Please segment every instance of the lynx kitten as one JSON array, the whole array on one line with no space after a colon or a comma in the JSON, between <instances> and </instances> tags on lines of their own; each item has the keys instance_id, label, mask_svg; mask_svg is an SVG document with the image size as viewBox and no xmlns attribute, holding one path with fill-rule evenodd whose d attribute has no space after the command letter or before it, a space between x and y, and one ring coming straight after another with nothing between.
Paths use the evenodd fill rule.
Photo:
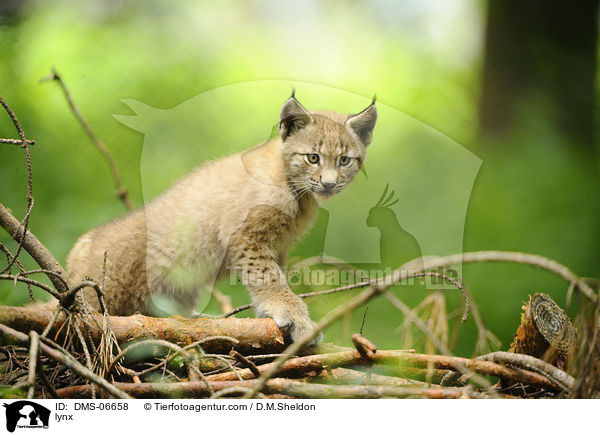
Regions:
<instances>
[{"instance_id":1,"label":"lynx kitten","mask_svg":"<svg viewBox=\"0 0 600 435\"><path fill-rule=\"evenodd\" d=\"M374 102L357 115L307 111L293 95L282 106L279 123L279 136L247 151L204 164L143 208L86 233L76 242L67 259L67 266L73 285L86 278L100 282L105 251L107 256L104 290L108 311L114 315L129 315L135 313L156 314L153 308L161 297L176 301L180 313L190 314L194 309L200 293L211 289L215 281L234 270L250 292L257 316L270 317L295 340L313 326L305 303L289 289L283 269L287 254L293 243L309 229L318 211L318 202L336 195L349 184L363 165L377 117ZM85 299L98 309L96 298L92 290L86 290Z\"/></svg>"}]
</instances>

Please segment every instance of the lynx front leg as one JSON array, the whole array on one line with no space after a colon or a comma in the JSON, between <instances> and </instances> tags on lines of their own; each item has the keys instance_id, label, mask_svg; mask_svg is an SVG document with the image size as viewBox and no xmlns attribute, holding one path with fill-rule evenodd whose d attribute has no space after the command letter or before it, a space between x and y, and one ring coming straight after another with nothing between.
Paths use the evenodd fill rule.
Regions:
<instances>
[{"instance_id":1,"label":"lynx front leg","mask_svg":"<svg viewBox=\"0 0 600 435\"><path fill-rule=\"evenodd\" d=\"M238 262L237 269L244 284L248 289L252 297L257 317L271 317L280 328L289 331L291 338L295 341L306 332L312 329L314 325L309 316L307 307L303 301L290 290L284 274L275 259L263 254L250 253L248 258ZM315 344L321 341L322 337L321 333L311 344Z\"/></svg>"}]
</instances>

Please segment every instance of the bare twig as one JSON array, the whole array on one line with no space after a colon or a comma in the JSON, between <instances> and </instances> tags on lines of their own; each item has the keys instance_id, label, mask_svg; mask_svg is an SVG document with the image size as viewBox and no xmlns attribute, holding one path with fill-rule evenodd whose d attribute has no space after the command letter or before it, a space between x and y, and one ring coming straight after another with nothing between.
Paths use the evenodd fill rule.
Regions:
<instances>
[{"instance_id":1,"label":"bare twig","mask_svg":"<svg viewBox=\"0 0 600 435\"><path fill-rule=\"evenodd\" d=\"M189 350L198 347L202 353L202 357L211 358L217 357L217 355L204 354L204 350L201 346L205 343L212 341L228 341L232 343L232 347L239 344L239 340L231 337L221 336L217 336L213 337L209 337L195 342L190 344L183 347L184 350ZM163 361L145 369L134 373L138 376L142 376L164 366L171 359L178 354L175 353L163 359ZM218 356L218 358L225 362L228 367L234 372L236 371L234 367L229 362L222 358L222 356Z\"/></svg>"},{"instance_id":2,"label":"bare twig","mask_svg":"<svg viewBox=\"0 0 600 435\"><path fill-rule=\"evenodd\" d=\"M301 298L307 298L315 296L327 295L354 289L366 287L370 285L371 281L366 281L364 282L354 283L349 285L327 290L314 292L310 292L297 295ZM253 307L253 304L246 304L236 308L217 317L220 318L226 318Z\"/></svg>"},{"instance_id":3,"label":"bare twig","mask_svg":"<svg viewBox=\"0 0 600 435\"><path fill-rule=\"evenodd\" d=\"M382 286L391 282L396 283L403 280L427 276L431 276L440 278L449 281L459 289L465 298L465 308L462 319L465 320L470 308L468 295L465 292L461 283L446 275L435 272L406 273L408 272L403 270L403 276L398 276L396 281L391 274L386 277L351 284L332 289L305 293L297 295L301 298L307 298L332 294L360 288L364 288L373 285ZM252 308L253 304L245 304L217 317L218 318L226 318L245 310Z\"/></svg>"},{"instance_id":4,"label":"bare twig","mask_svg":"<svg viewBox=\"0 0 600 435\"><path fill-rule=\"evenodd\" d=\"M30 331L29 338L30 347L29 360L29 370L28 375L27 382L29 386L27 397L30 399L34 397L35 392L36 376L38 359L39 347L40 344L39 339L39 335L34 331Z\"/></svg>"},{"instance_id":5,"label":"bare twig","mask_svg":"<svg viewBox=\"0 0 600 435\"><path fill-rule=\"evenodd\" d=\"M503 251L476 251L442 257L424 257L423 270L435 269L455 264L481 262L508 262L529 265L550 271L554 273L570 283L574 283L587 297L593 301L597 301L598 297L590 286L581 278L576 275L567 267L553 260L543 256L519 252ZM400 273L400 268L393 272L394 277Z\"/></svg>"},{"instance_id":6,"label":"bare twig","mask_svg":"<svg viewBox=\"0 0 600 435\"><path fill-rule=\"evenodd\" d=\"M262 389L268 380L275 375L283 363L302 349L315 339L321 331L346 313L352 311L366 302L379 294L377 287L370 287L343 304L332 310L321 319L312 330L308 331L286 349L271 365L268 371L265 371L253 386L250 392L245 394L243 398L251 398Z\"/></svg>"},{"instance_id":7,"label":"bare twig","mask_svg":"<svg viewBox=\"0 0 600 435\"><path fill-rule=\"evenodd\" d=\"M54 387L47 377L44 371L42 364L38 364L38 371L39 377L43 385L53 398L58 398L58 396Z\"/></svg>"},{"instance_id":8,"label":"bare twig","mask_svg":"<svg viewBox=\"0 0 600 435\"><path fill-rule=\"evenodd\" d=\"M412 312L409 307L389 291L385 291L384 295L389 302L401 312L412 323L417 326L436 348L444 355L453 356L453 354L447 346L439 340L435 334L427 327L428 326ZM479 384L488 388L491 384L486 379L473 373L464 366L458 365L455 369L462 375L473 376L473 379ZM454 377L450 380L455 381Z\"/></svg>"},{"instance_id":9,"label":"bare twig","mask_svg":"<svg viewBox=\"0 0 600 435\"><path fill-rule=\"evenodd\" d=\"M470 310L474 321L478 330L478 334L474 352L475 355L479 355L483 353L487 353L498 349L501 343L499 339L487 328L477 304L471 294L469 287L465 284L463 284L464 290L467 294L471 304Z\"/></svg>"},{"instance_id":10,"label":"bare twig","mask_svg":"<svg viewBox=\"0 0 600 435\"><path fill-rule=\"evenodd\" d=\"M110 365L110 361L115 351L120 352L121 350L115 335L111 327L110 318L104 299L103 295L105 280L107 260L107 252L104 252L103 266L100 284L98 291L96 293L99 301L99 305L103 314L101 327L103 332L99 346L99 353L98 364L101 366L99 372L103 377L108 374L107 370ZM90 328L86 325L86 331L91 342ZM121 368L119 365L117 371Z\"/></svg>"},{"instance_id":11,"label":"bare twig","mask_svg":"<svg viewBox=\"0 0 600 435\"><path fill-rule=\"evenodd\" d=\"M48 356L87 379L99 386L112 395L119 398L133 398L120 390L112 384L92 372L69 355L53 348L42 342L39 345L41 351ZM22 345L28 345L30 340L27 335L1 324L0 325L0 335L9 337Z\"/></svg>"},{"instance_id":12,"label":"bare twig","mask_svg":"<svg viewBox=\"0 0 600 435\"><path fill-rule=\"evenodd\" d=\"M104 143L96 136L87 122L75 104L62 78L54 68L53 68L50 76L41 79L40 82L49 81L54 81L58 82L70 108L78 122L80 123L86 134L91 140L94 145L102 155L108 164L117 192L117 196L124 204L128 211L132 211L134 208L127 191L121 180L121 176L114 159L112 155Z\"/></svg>"},{"instance_id":13,"label":"bare twig","mask_svg":"<svg viewBox=\"0 0 600 435\"><path fill-rule=\"evenodd\" d=\"M28 276L34 274L42 273L48 275L50 274L54 276L61 281L62 281L65 286L69 286L63 275L57 272L51 270L37 269L33 269L31 270L23 270L17 273L16 275L21 276Z\"/></svg>"},{"instance_id":14,"label":"bare twig","mask_svg":"<svg viewBox=\"0 0 600 435\"><path fill-rule=\"evenodd\" d=\"M554 366L530 355L520 354L509 352L495 352L478 357L477 359L483 361L491 361L496 363L507 364L538 373L547 378L562 389L568 392L573 388L574 382L574 378L569 375L565 372Z\"/></svg>"},{"instance_id":15,"label":"bare twig","mask_svg":"<svg viewBox=\"0 0 600 435\"><path fill-rule=\"evenodd\" d=\"M23 141L19 139L20 140L14 139L10 139L0 138L0 143L12 144L21 146L23 145ZM36 141L32 140L28 140L27 138L26 143L29 145L34 145Z\"/></svg>"},{"instance_id":16,"label":"bare twig","mask_svg":"<svg viewBox=\"0 0 600 435\"><path fill-rule=\"evenodd\" d=\"M383 364L387 367L402 367L403 376L408 372L417 374L411 367L423 368L426 372L431 366L437 374L436 378L440 379L447 374L447 370L457 371L461 368L466 368L469 372L473 372L488 376L496 376L528 384L540 386L550 390L556 389L555 384L539 374L524 370L518 370L495 363L470 359L440 355L417 354L412 352L392 350L378 350L371 359L366 359L357 351L352 350L327 354L312 355L292 358L276 369L276 377L304 377L311 373L318 374L324 371L342 367ZM226 381L238 379L231 372L206 376L209 381ZM262 374L275 368L274 363L269 363L257 367ZM241 369L238 374L244 379L251 379L255 376L247 369ZM421 372L420 376L426 374ZM495 391L491 391L492 396Z\"/></svg>"},{"instance_id":17,"label":"bare twig","mask_svg":"<svg viewBox=\"0 0 600 435\"><path fill-rule=\"evenodd\" d=\"M16 283L18 281L33 285L44 290L59 299L61 298L60 294L56 290L45 284L35 280L22 276L18 274L16 275L0 274L0 280L11 280Z\"/></svg>"},{"instance_id":18,"label":"bare twig","mask_svg":"<svg viewBox=\"0 0 600 435\"><path fill-rule=\"evenodd\" d=\"M72 305L74 301L76 294L81 290L85 288L92 288L96 293L99 303L102 314L107 314L107 309L104 300L102 291L100 287L97 283L87 280L82 281L82 282L60 295L60 297L62 304L68 307Z\"/></svg>"},{"instance_id":19,"label":"bare twig","mask_svg":"<svg viewBox=\"0 0 600 435\"><path fill-rule=\"evenodd\" d=\"M63 309L59 303L55 309L50 320L44 329L41 335L42 337L46 337L50 331L54 324L54 323L58 317L58 316Z\"/></svg>"},{"instance_id":20,"label":"bare twig","mask_svg":"<svg viewBox=\"0 0 600 435\"><path fill-rule=\"evenodd\" d=\"M85 355L86 363L87 368L93 373L93 369L92 362L89 350L82 332L77 322L76 316L71 314L70 319L74 329L76 332ZM94 399L96 398L95 389L92 385L92 398Z\"/></svg>"},{"instance_id":21,"label":"bare twig","mask_svg":"<svg viewBox=\"0 0 600 435\"><path fill-rule=\"evenodd\" d=\"M377 347L367 339L360 334L353 334L351 338L354 345L356 349L361 355L364 358L371 360L373 359L374 355L377 351Z\"/></svg>"},{"instance_id":22,"label":"bare twig","mask_svg":"<svg viewBox=\"0 0 600 435\"><path fill-rule=\"evenodd\" d=\"M16 242L22 241L23 250L24 248L42 269L53 272L47 274L54 287L60 292L66 291L68 287L64 284L68 276L60 264L42 243L29 231L25 231L23 226L12 214L7 208L0 204L0 224ZM56 274L62 275L62 279L57 278Z\"/></svg>"},{"instance_id":23,"label":"bare twig","mask_svg":"<svg viewBox=\"0 0 600 435\"><path fill-rule=\"evenodd\" d=\"M6 102L0 96L0 103L5 109L12 121L19 135L22 148L25 150L25 155L27 174L27 194L26 192L27 203L25 215L22 221L18 224L17 231L22 230L18 240L9 230L9 232L18 243L17 249L14 255L5 268L0 271L0 274L10 270L12 266L17 260L26 239L30 214L34 204L34 198L32 192L32 176L31 159L28 140L27 140L23 129L14 112ZM6 228L3 222L7 217L2 216L4 213L4 206L0 210L0 225Z\"/></svg>"},{"instance_id":24,"label":"bare twig","mask_svg":"<svg viewBox=\"0 0 600 435\"><path fill-rule=\"evenodd\" d=\"M162 346L183 356L189 368L195 372L198 377L204 381L210 389L210 386L205 376L198 368L197 357L179 346L164 340L149 339L149 340L140 341L132 344L120 352L113 360L106 372L110 373L113 367L128 353L132 350L141 346L153 345L154 346Z\"/></svg>"},{"instance_id":25,"label":"bare twig","mask_svg":"<svg viewBox=\"0 0 600 435\"><path fill-rule=\"evenodd\" d=\"M7 264L16 264L19 269L19 274L27 273L22 264L10 251L5 245L0 242L0 250L4 253L7 258ZM29 293L30 301L33 302L33 297L32 288L30 283L26 283ZM10 272L11 266L7 266L4 270ZM16 287L16 280L15 285Z\"/></svg>"},{"instance_id":26,"label":"bare twig","mask_svg":"<svg viewBox=\"0 0 600 435\"><path fill-rule=\"evenodd\" d=\"M575 383L569 395L572 398L596 398L600 397L600 362L598 356L600 353L600 296L595 304L586 304L579 292L576 292L576 298L580 307L580 312L577 319L581 326L580 331L581 338L573 366L576 376ZM598 288L600 283L596 281L595 285Z\"/></svg>"},{"instance_id":27,"label":"bare twig","mask_svg":"<svg viewBox=\"0 0 600 435\"><path fill-rule=\"evenodd\" d=\"M249 369L256 378L260 377L260 372L254 363L244 356L238 352L232 349L230 353L231 356L235 358L236 361L246 368Z\"/></svg>"},{"instance_id":28,"label":"bare twig","mask_svg":"<svg viewBox=\"0 0 600 435\"><path fill-rule=\"evenodd\" d=\"M427 273L403 273L390 277L386 277L354 297L345 303L335 308L322 318L311 331L308 331L304 334L284 351L280 357L272 363L273 365L270 370L262 374L258 381L253 387L251 392L244 395L244 398L251 398L254 394L258 392L268 379L275 375L278 369L287 359L296 354L316 338L320 332L333 322L347 313L352 311L399 282L402 280L427 275ZM465 313L462 318L465 318L468 311L468 299L465 304ZM458 288L462 290L460 283Z\"/></svg>"}]
</instances>

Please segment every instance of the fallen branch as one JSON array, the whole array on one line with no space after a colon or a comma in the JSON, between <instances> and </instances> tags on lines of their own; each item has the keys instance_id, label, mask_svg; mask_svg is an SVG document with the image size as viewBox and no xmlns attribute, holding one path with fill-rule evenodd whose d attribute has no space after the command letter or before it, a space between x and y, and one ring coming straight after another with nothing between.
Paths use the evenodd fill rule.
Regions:
<instances>
[{"instance_id":1,"label":"fallen branch","mask_svg":"<svg viewBox=\"0 0 600 435\"><path fill-rule=\"evenodd\" d=\"M280 366L289 358L297 354L311 342L327 327L336 320L384 292L389 288L404 280L417 277L430 275L426 272L421 272L417 273L410 273L392 274L374 283L368 288L343 304L338 306L327 314L317 323L313 329L305 333L292 344L272 363L273 365L270 369L262 374L250 392L244 395L244 398L251 398L260 391L262 387L268 379L274 376ZM467 297L463 290L462 285L451 278L446 277L454 283L465 297ZM469 305L468 298L465 301L465 310L463 314L463 322L468 314ZM436 274L442 277L446 276L436 273Z\"/></svg>"},{"instance_id":2,"label":"fallen branch","mask_svg":"<svg viewBox=\"0 0 600 435\"><path fill-rule=\"evenodd\" d=\"M374 385L389 386L425 386L430 385L430 383L413 380L400 377L389 376L356 370L338 367L313 378L317 382L321 383L334 384Z\"/></svg>"},{"instance_id":3,"label":"fallen branch","mask_svg":"<svg viewBox=\"0 0 600 435\"><path fill-rule=\"evenodd\" d=\"M60 264L45 246L29 231L25 232L24 228L8 209L0 203L0 226L4 228L13 239L18 242L22 242L23 247L31 256L42 269L50 271L47 275L54 286L59 292L65 292L68 288L65 284L67 273ZM55 276L58 275L62 277Z\"/></svg>"},{"instance_id":4,"label":"fallen branch","mask_svg":"<svg viewBox=\"0 0 600 435\"><path fill-rule=\"evenodd\" d=\"M156 338L185 345L214 336L223 336L240 341L234 348L242 354L279 353L285 348L285 335L270 318L249 319L232 318L228 319L212 319L208 318L188 319L179 317L155 318L138 314L126 317L110 316L110 326L117 340L121 344L137 339ZM35 330L41 333L52 319L52 311L41 308L0 306L0 323L21 331ZM203 344L203 348L209 353L229 353L233 345L227 339L219 340L214 339ZM94 342L99 343L103 334L102 325L103 316L99 314L90 315L95 321L90 321L89 332ZM61 312L51 328L50 334L55 334L62 326L66 318Z\"/></svg>"},{"instance_id":5,"label":"fallen branch","mask_svg":"<svg viewBox=\"0 0 600 435\"><path fill-rule=\"evenodd\" d=\"M262 390L266 395L279 394L301 398L360 398L364 399L385 398L420 398L455 399L464 397L469 398L488 398L493 397L489 393L473 391L467 388L446 387L392 386L368 385L330 385L318 384L279 378L267 380ZM192 398L210 397L211 393L206 385L201 382L180 382L178 383L114 383L121 389L136 398ZM228 394L236 393L239 395L246 391L250 391L256 387L257 380L211 382L212 389L217 392L227 390ZM56 391L60 398L89 398L90 394L89 384L64 388ZM512 396L502 395L507 398L515 398Z\"/></svg>"},{"instance_id":6,"label":"fallen branch","mask_svg":"<svg viewBox=\"0 0 600 435\"><path fill-rule=\"evenodd\" d=\"M278 367L275 363L265 364L257 367L261 374L274 372L277 377L303 377L312 372L318 375L321 371L343 367L361 366L379 364L391 367L401 367L412 366L425 369L430 365L435 369L457 371L462 367L480 374L505 378L526 384L537 385L550 390L556 390L557 386L552 382L542 375L525 370L515 369L489 361L480 361L472 359L439 355L430 355L394 350L377 350L370 359L366 359L356 350L327 354L311 355L289 359ZM235 380L234 374L228 373L207 376L208 381L224 381ZM255 377L249 369L239 369L238 374L244 379L251 379Z\"/></svg>"},{"instance_id":7,"label":"fallen branch","mask_svg":"<svg viewBox=\"0 0 600 435\"><path fill-rule=\"evenodd\" d=\"M259 392L260 392L268 380L275 375L282 365L290 358L298 353L318 336L320 332L336 320L351 311L360 306L379 294L377 287L370 287L343 304L337 307L324 316L315 326L312 330L306 332L296 341L287 348L274 362L269 364L269 369L261 373L261 376L253 386L249 392L244 395L244 398L252 398Z\"/></svg>"},{"instance_id":8,"label":"fallen branch","mask_svg":"<svg viewBox=\"0 0 600 435\"><path fill-rule=\"evenodd\" d=\"M574 378L558 368L544 361L529 355L507 352L494 352L489 354L478 357L477 359L483 361L490 361L515 366L538 373L547 378L568 393L574 387Z\"/></svg>"}]
</instances>

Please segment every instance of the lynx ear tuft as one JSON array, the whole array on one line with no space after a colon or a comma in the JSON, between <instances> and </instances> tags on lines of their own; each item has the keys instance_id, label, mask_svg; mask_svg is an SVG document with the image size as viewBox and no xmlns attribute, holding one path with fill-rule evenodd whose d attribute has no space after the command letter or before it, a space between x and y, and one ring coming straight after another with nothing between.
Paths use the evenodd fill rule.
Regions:
<instances>
[{"instance_id":1,"label":"lynx ear tuft","mask_svg":"<svg viewBox=\"0 0 600 435\"><path fill-rule=\"evenodd\" d=\"M355 115L351 115L346 122L346 127L357 136L360 141L366 146L371 143L373 130L377 119L377 110L375 104L375 96L372 103L365 109L361 112Z\"/></svg>"},{"instance_id":2,"label":"lynx ear tuft","mask_svg":"<svg viewBox=\"0 0 600 435\"><path fill-rule=\"evenodd\" d=\"M312 122L312 118L310 114L295 98L295 90L294 90L291 97L285 102L281 109L279 125L279 130L282 140L284 140L293 133L305 127Z\"/></svg>"}]
</instances>

